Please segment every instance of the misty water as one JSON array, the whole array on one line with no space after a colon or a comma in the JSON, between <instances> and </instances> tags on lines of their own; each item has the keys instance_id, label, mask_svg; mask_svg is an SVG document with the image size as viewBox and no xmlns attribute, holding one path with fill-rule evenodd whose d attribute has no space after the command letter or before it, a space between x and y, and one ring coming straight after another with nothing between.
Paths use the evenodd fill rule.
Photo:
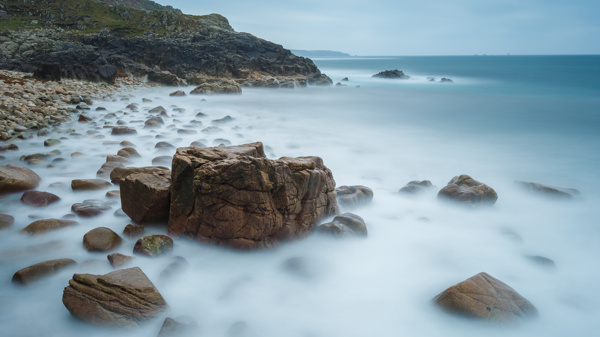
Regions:
<instances>
[{"instance_id":1,"label":"misty water","mask_svg":"<svg viewBox=\"0 0 600 337\"><path fill-rule=\"evenodd\" d=\"M38 190L53 192L63 200L40 210L19 203L20 192L0 200L1 211L15 216L15 225L0 232L0 322L3 336L156 336L165 317L188 316L199 324L199 336L391 336L504 336L594 336L600 328L599 210L600 192L600 89L598 73L599 57L546 59L469 57L461 59L449 58L385 58L317 60L318 66L336 82L348 76L345 87L314 87L290 89L244 89L243 95L168 97L173 88L151 88L130 92L128 100L96 101L89 113L94 123L65 123L49 135L18 142L19 152L7 152L2 162L28 166L18 158L22 155L60 150L62 154L48 159L48 165L29 166L43 178ZM172 155L175 150L159 151L153 147L161 140L180 148L198 140L209 146L263 141L269 158L317 155L332 171L337 185L366 185L375 191L372 204L352 211L367 222L368 238L338 240L316 235L266 251L239 252L178 239L170 256L152 259L138 256L130 266L140 266L168 302L170 310L138 329L121 331L94 327L73 318L62 303L62 291L74 273L103 274L112 271L104 253L88 253L81 245L83 234L98 226L108 227L120 234L130 219L112 214L120 207L118 199L109 212L94 218L77 218L80 225L30 237L18 232L37 218L59 218L69 213L72 204L88 199L105 199L106 190L75 193L69 187L72 179L94 177L108 155L116 154L123 139L134 143L142 158L135 159L130 166L150 166L154 157ZM437 309L431 299L447 288L483 271L508 284L537 307L540 317L514 328L497 328L451 316ZM495 189L499 197L496 205L473 210L438 201L436 194L452 177L465 173ZM75 259L79 265L23 288L10 282L15 271L38 262L66 257ZM549 199L518 188L515 179L580 190L582 197L571 201ZM410 198L397 193L409 181L426 179L438 187L432 193ZM142 129L149 108L163 105L170 115L161 129ZM186 257L190 267L165 279L159 276L176 255ZM380 70L399 68L413 78L406 80L386 80L369 77ZM138 136L110 136L110 127L120 119L138 130ZM200 131L226 115L235 119L213 135ZM131 255L135 240L127 239L115 252ZM146 227L146 234L166 234L166 226ZM46 138L61 138L62 143L50 148L42 146ZM455 83L429 82L426 77L451 77ZM532 255L554 260L555 267L540 263ZM124 106L137 102L140 112L129 112ZM302 268L288 268L290 259L301 262ZM179 134L178 128L197 130L197 134ZM71 157L72 152L83 152L83 157ZM65 187L48 187L54 183L65 183ZM106 107L107 111L93 111L98 106ZM64 133L72 127L78 135ZM46 248L30 248L49 243ZM116 118L103 117L115 112Z\"/></svg>"}]
</instances>

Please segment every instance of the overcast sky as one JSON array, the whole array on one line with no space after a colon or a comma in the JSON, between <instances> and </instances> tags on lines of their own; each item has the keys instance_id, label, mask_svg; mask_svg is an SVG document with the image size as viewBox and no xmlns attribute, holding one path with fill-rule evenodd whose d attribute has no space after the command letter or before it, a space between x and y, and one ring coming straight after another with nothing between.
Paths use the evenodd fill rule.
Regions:
<instances>
[{"instance_id":1,"label":"overcast sky","mask_svg":"<svg viewBox=\"0 0 600 337\"><path fill-rule=\"evenodd\" d=\"M227 17L232 27L239 32L247 32L264 39L280 44L289 49L324 50L341 51L356 55L445 55L502 54L600 54L600 0L410 0L300 0L154 0L159 3L181 9L184 13L199 15L217 13Z\"/></svg>"}]
</instances>

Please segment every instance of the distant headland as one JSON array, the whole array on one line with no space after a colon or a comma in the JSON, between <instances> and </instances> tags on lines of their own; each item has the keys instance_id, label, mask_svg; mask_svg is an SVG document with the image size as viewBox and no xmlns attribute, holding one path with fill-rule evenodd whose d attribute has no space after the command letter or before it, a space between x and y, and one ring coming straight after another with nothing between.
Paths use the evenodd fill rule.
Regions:
<instances>
[{"instance_id":1,"label":"distant headland","mask_svg":"<svg viewBox=\"0 0 600 337\"><path fill-rule=\"evenodd\" d=\"M352 57L352 55L343 52L326 50L296 50L292 49L291 52L296 55L308 58L335 58L348 57Z\"/></svg>"}]
</instances>

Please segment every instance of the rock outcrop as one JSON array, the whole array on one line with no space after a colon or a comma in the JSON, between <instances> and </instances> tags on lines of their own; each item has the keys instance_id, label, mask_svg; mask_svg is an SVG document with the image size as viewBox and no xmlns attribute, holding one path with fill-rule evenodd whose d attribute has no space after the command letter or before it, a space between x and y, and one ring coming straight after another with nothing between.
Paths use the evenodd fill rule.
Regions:
<instances>
[{"instance_id":1,"label":"rock outcrop","mask_svg":"<svg viewBox=\"0 0 600 337\"><path fill-rule=\"evenodd\" d=\"M25 167L17 165L11 163L4 166L0 166L0 194L6 194L30 190L36 188L41 180L41 178L33 171Z\"/></svg>"},{"instance_id":2,"label":"rock outcrop","mask_svg":"<svg viewBox=\"0 0 600 337\"><path fill-rule=\"evenodd\" d=\"M140 223L167 222L169 216L171 177L171 170L163 170L150 173L136 173L128 175L120 184L122 210L135 222Z\"/></svg>"},{"instance_id":3,"label":"rock outcrop","mask_svg":"<svg viewBox=\"0 0 600 337\"><path fill-rule=\"evenodd\" d=\"M128 269L118 270L105 275L75 274L63 292L63 303L73 316L96 325L120 327L135 327L156 316L167 308L165 300L140 268L136 267Z\"/></svg>"},{"instance_id":4,"label":"rock outcrop","mask_svg":"<svg viewBox=\"0 0 600 337\"><path fill-rule=\"evenodd\" d=\"M480 273L460 283L449 288L434 298L434 301L442 308L448 312L466 317L503 324L515 324L528 318L532 318L538 315L537 309L527 300L506 284L494 278L486 273Z\"/></svg>"},{"instance_id":5,"label":"rock outcrop","mask_svg":"<svg viewBox=\"0 0 600 337\"><path fill-rule=\"evenodd\" d=\"M455 177L443 188L438 192L438 198L455 201L469 206L474 207L481 205L493 205L496 201L498 197L494 189L474 179L467 175L461 175Z\"/></svg>"},{"instance_id":6,"label":"rock outcrop","mask_svg":"<svg viewBox=\"0 0 600 337\"><path fill-rule=\"evenodd\" d=\"M262 142L231 147L195 148L179 148L173 159L171 199L169 223L169 234L180 235L201 241L238 249L252 249L273 247L284 241L304 237L314 229L319 219L336 214L337 210L335 183L331 172L318 157L282 158L274 161L265 157Z\"/></svg>"},{"instance_id":7,"label":"rock outcrop","mask_svg":"<svg viewBox=\"0 0 600 337\"><path fill-rule=\"evenodd\" d=\"M406 75L401 71L397 69L393 70L386 70L378 73L372 76L373 77L377 78L394 79L408 79L411 77L407 75Z\"/></svg>"}]
</instances>

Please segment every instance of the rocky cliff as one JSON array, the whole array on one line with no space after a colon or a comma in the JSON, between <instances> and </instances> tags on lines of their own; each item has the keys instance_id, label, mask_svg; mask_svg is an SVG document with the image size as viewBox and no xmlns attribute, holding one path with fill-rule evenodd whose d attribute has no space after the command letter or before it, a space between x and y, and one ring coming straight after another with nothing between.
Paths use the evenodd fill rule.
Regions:
<instances>
[{"instance_id":1,"label":"rocky cliff","mask_svg":"<svg viewBox=\"0 0 600 337\"><path fill-rule=\"evenodd\" d=\"M266 77L295 81L299 84L330 84L331 80L320 72L310 59L296 56L282 46L256 37L250 34L235 32L223 16L216 14L201 16L185 15L172 8L165 8L150 1L136 0L44 0L40 1L24 0L6 0L0 4L0 68L36 73L39 77L52 79L58 76L96 81L112 82L116 76L128 74L171 85L199 83L203 77L217 77L232 78L248 85L259 82Z\"/></svg>"}]
</instances>

